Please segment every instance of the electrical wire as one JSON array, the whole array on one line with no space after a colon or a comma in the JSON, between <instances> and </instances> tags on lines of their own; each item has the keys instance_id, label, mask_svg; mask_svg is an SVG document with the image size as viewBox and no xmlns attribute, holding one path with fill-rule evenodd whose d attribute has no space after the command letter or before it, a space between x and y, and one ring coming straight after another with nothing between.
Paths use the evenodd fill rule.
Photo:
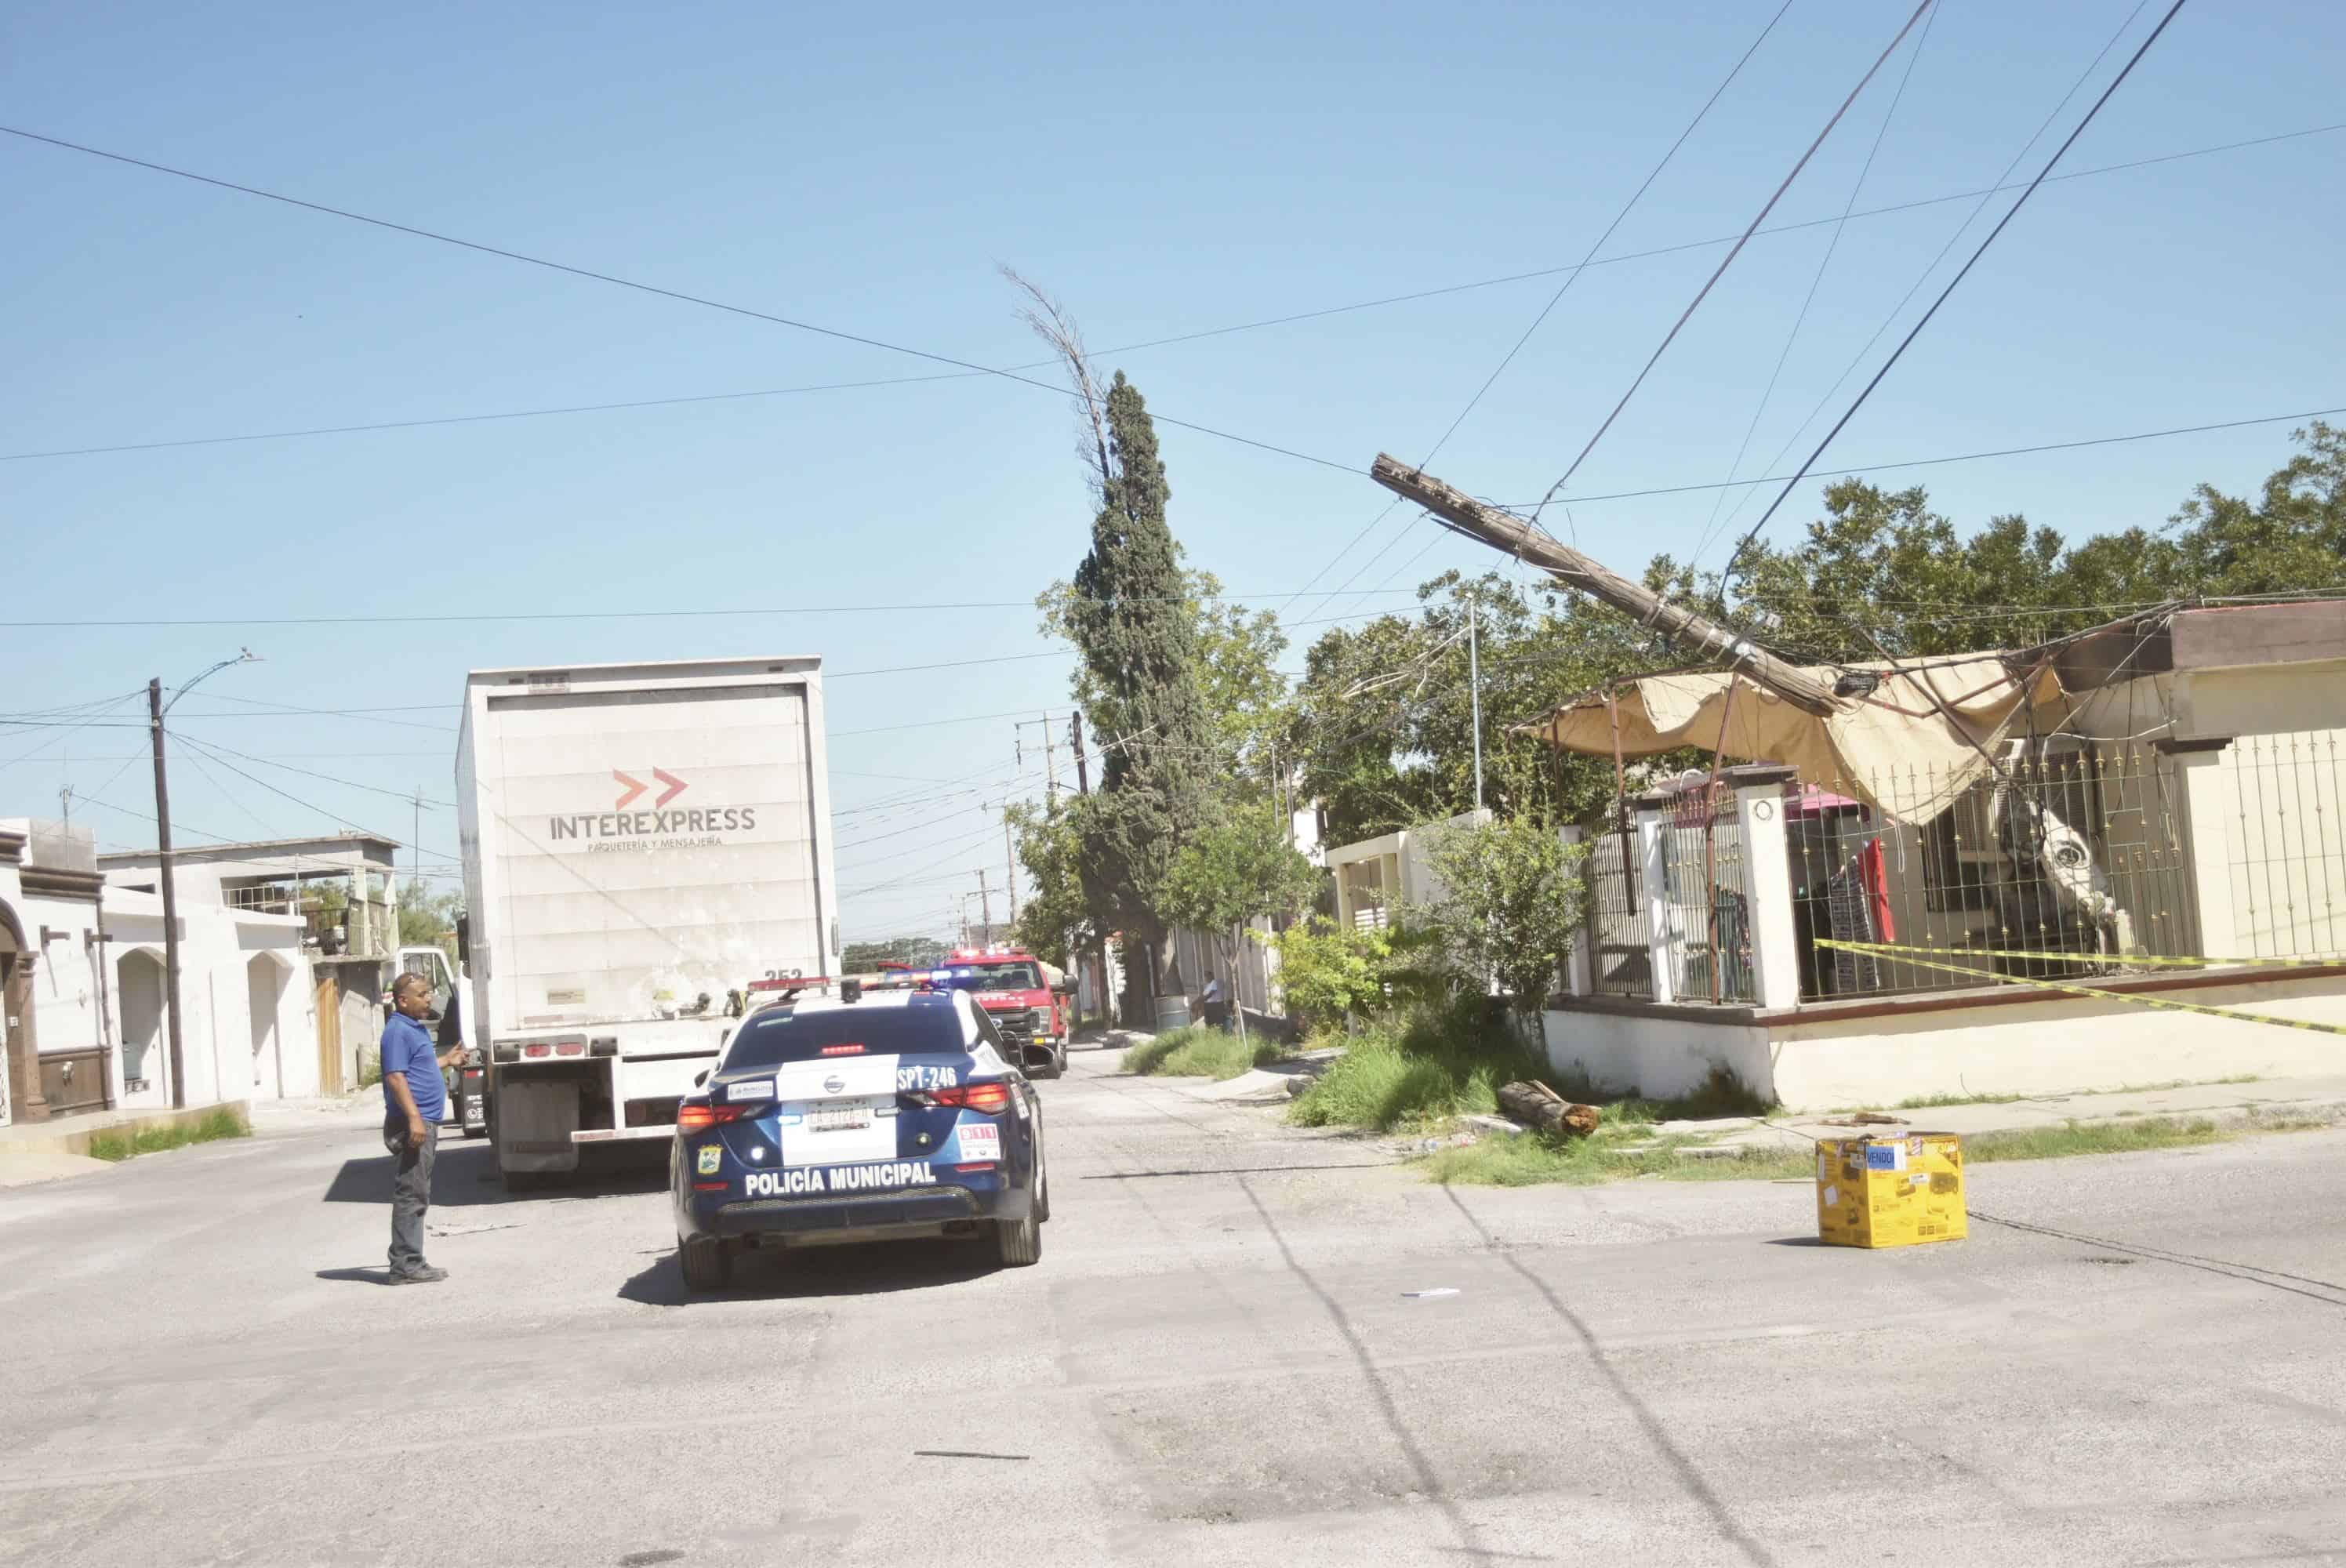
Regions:
<instances>
[{"instance_id":1,"label":"electrical wire","mask_svg":"<svg viewBox=\"0 0 2346 1568\"><path fill-rule=\"evenodd\" d=\"M454 803L421 797L418 792L403 792L314 771L273 759L245 753L215 742L210 744L209 749L260 765L277 768L286 771L353 789L382 795L410 805L420 803L432 809L454 809Z\"/></svg>"},{"instance_id":2,"label":"electrical wire","mask_svg":"<svg viewBox=\"0 0 2346 1568\"><path fill-rule=\"evenodd\" d=\"M2088 126L2183 7L2186 0L2176 0L2043 168L1919 319L1821 440L1807 460L1749 530L1729 561L1728 570L1730 576L1737 560L1881 382L1917 337Z\"/></svg>"},{"instance_id":3,"label":"electrical wire","mask_svg":"<svg viewBox=\"0 0 2346 1568\"><path fill-rule=\"evenodd\" d=\"M1870 176L1942 10L1934 9L1926 21L1844 205L1841 219L1831 229L1829 239L1728 472L1730 479L1739 474L1839 247L1847 230L1847 221ZM1698 555L1724 505L1728 492L1723 488L1715 493L1711 514L1706 521L1694 555Z\"/></svg>"},{"instance_id":4,"label":"electrical wire","mask_svg":"<svg viewBox=\"0 0 2346 1568\"><path fill-rule=\"evenodd\" d=\"M1064 397L1067 389L1006 369L985 366L951 356L548 259L308 200L2 124L0 132L52 147L413 237L668 300L952 367L978 375L996 377ZM1154 421L1347 473L1362 473L1356 465L1323 458L1152 411Z\"/></svg>"},{"instance_id":5,"label":"electrical wire","mask_svg":"<svg viewBox=\"0 0 2346 1568\"><path fill-rule=\"evenodd\" d=\"M1533 514L1535 524L1541 510L1566 485L1625 410L1652 370L1712 290L1870 82L1933 4L1933 0L1922 0L1903 25L1831 117L1749 225L1681 313L1619 400Z\"/></svg>"},{"instance_id":6,"label":"electrical wire","mask_svg":"<svg viewBox=\"0 0 2346 1568\"><path fill-rule=\"evenodd\" d=\"M576 405L566 405L309 428L0 453L0 462L21 462L376 433L698 404L983 378L978 372L950 372L933 374ZM1733 242L1734 235L1723 235L1586 261L1538 269L1175 334L1100 351L1105 358L1551 278L1582 270L1656 259ZM2079 179L2345 131L2346 122L2305 128L2056 174L2047 183ZM1757 239L1889 215L2001 193L2019 187L1998 185L1859 210L1841 217L1807 219L1762 228ZM1047 368L1056 361L1045 360L1005 367L1017 372Z\"/></svg>"},{"instance_id":7,"label":"electrical wire","mask_svg":"<svg viewBox=\"0 0 2346 1568\"><path fill-rule=\"evenodd\" d=\"M1528 342L1679 152L1790 7L1791 0L1786 0L1741 55L1582 257L1569 270L1532 321L1466 402L1417 466L1423 471L1435 458ZM1388 502L1362 530L1305 585L1307 590L1368 537L1401 503L1398 495ZM1392 547L1391 540L1334 592L1343 592ZM1323 607L1333 592L1311 606L1312 612ZM1405 526L1394 540L1409 532Z\"/></svg>"}]
</instances>

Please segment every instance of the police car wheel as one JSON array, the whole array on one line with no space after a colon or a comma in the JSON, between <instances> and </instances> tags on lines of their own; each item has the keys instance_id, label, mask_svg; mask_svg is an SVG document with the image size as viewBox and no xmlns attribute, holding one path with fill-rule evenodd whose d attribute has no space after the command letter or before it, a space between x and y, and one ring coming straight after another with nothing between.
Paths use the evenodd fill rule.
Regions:
<instances>
[{"instance_id":1,"label":"police car wheel","mask_svg":"<svg viewBox=\"0 0 2346 1568\"><path fill-rule=\"evenodd\" d=\"M710 1237L680 1238L678 1251L680 1267L687 1288L699 1292L724 1289L730 1280L732 1256L720 1240Z\"/></svg>"},{"instance_id":2,"label":"police car wheel","mask_svg":"<svg viewBox=\"0 0 2346 1568\"><path fill-rule=\"evenodd\" d=\"M1041 1234L1038 1222L1031 1212L1025 1219L1014 1222L995 1222L995 1241L999 1262L1005 1268L1025 1267L1039 1263Z\"/></svg>"}]
</instances>

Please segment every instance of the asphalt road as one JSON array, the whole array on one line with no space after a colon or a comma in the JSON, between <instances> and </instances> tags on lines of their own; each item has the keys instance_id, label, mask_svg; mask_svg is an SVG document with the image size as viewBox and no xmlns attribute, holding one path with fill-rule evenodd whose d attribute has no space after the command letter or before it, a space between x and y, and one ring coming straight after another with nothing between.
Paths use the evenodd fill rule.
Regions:
<instances>
[{"instance_id":1,"label":"asphalt road","mask_svg":"<svg viewBox=\"0 0 2346 1568\"><path fill-rule=\"evenodd\" d=\"M2346 1132L1973 1172L1971 1241L1877 1254L1816 1247L1807 1186L1754 1183L1455 1191L1423 1185L1372 1144L1285 1130L1261 1111L1201 1103L1089 1054L1046 1093L1056 1204L1039 1268L997 1272L968 1247L933 1243L749 1262L726 1297L685 1298L658 1178L620 1176L507 1200L474 1145L447 1145L428 1250L454 1278L432 1288L382 1288L386 1165L362 1109L0 1196L0 1558L48 1563L939 1564L1306 1565L1489 1562L2096 1563L2346 1562Z\"/></svg>"}]
</instances>

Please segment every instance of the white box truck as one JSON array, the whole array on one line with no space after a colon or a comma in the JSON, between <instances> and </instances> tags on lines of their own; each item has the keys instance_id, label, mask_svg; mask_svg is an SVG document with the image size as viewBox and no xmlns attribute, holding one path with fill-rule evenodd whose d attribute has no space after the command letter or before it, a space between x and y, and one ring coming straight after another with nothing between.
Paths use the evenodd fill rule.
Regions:
<instances>
[{"instance_id":1,"label":"white box truck","mask_svg":"<svg viewBox=\"0 0 2346 1568\"><path fill-rule=\"evenodd\" d=\"M584 1145L671 1138L678 1102L709 1066L751 989L837 974L838 932L820 657L798 657L474 671L467 681L455 769L467 917L463 928L466 1039L479 1070L464 1074L469 1122L486 1122L501 1172L512 1186L576 1168Z\"/></svg>"}]
</instances>

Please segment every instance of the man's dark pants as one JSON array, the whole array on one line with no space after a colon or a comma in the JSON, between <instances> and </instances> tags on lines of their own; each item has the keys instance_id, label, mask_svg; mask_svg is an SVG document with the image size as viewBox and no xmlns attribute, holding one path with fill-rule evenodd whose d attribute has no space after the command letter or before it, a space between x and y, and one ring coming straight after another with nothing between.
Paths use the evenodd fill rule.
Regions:
<instances>
[{"instance_id":1,"label":"man's dark pants","mask_svg":"<svg viewBox=\"0 0 2346 1568\"><path fill-rule=\"evenodd\" d=\"M403 1118L385 1122L384 1143L396 1160L393 1188L392 1239L388 1256L391 1271L395 1275L411 1275L423 1268L424 1215L429 1205L431 1177L440 1127L432 1122L425 1125L425 1137L420 1145L411 1144Z\"/></svg>"}]
</instances>

